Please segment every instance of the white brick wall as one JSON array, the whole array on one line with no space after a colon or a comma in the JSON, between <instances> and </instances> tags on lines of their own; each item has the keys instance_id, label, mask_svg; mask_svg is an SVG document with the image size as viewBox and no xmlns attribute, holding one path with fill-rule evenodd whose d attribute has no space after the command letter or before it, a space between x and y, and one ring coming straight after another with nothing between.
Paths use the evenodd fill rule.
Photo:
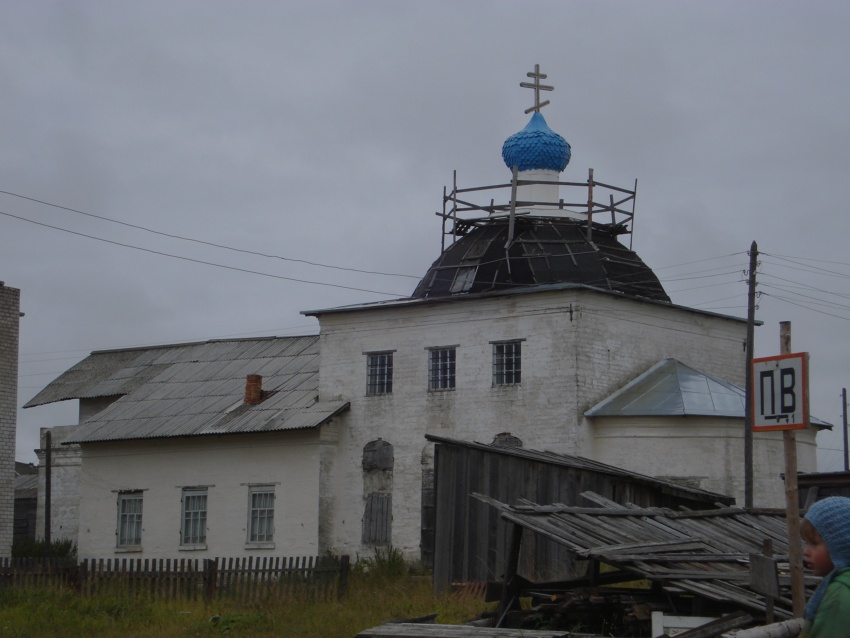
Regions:
<instances>
[{"instance_id":1,"label":"white brick wall","mask_svg":"<svg viewBox=\"0 0 850 638\"><path fill-rule=\"evenodd\" d=\"M20 312L20 290L0 284L0 556L10 556L13 532L14 492L16 433L18 357Z\"/></svg>"},{"instance_id":2,"label":"white brick wall","mask_svg":"<svg viewBox=\"0 0 850 638\"><path fill-rule=\"evenodd\" d=\"M521 438L526 447L594 457L593 431L582 415L584 411L664 357L674 357L698 369L738 384L743 384L745 323L683 309L584 290L566 290L408 306L378 307L367 310L319 314L321 330L321 367L320 394L324 399L341 398L351 400L351 411L340 419L339 442L330 473L322 487L323 499L336 505L323 511L323 524L328 530L327 539L337 551L366 554L370 548L360 547L360 527L363 511L361 455L364 444L380 436L394 445L393 545L414 558L419 552L421 465L426 433L489 443L497 433L508 431ZM522 339L522 385L515 387L492 387L492 340ZM431 393L427 392L427 347L457 345L457 387L454 391ZM393 395L366 397L366 352L394 350Z\"/></svg>"},{"instance_id":3,"label":"white brick wall","mask_svg":"<svg viewBox=\"0 0 850 638\"><path fill-rule=\"evenodd\" d=\"M627 418L596 418L594 424L597 446L596 460L643 474L676 480L687 479L690 486L734 496L739 506L745 504L744 483L744 431L741 419L697 417L661 420L647 417ZM754 434L753 502L755 507L785 508L784 483L780 476L785 472L783 436L781 432L760 432ZM816 443L814 430L797 431L797 462L799 472L816 472Z\"/></svg>"}]
</instances>

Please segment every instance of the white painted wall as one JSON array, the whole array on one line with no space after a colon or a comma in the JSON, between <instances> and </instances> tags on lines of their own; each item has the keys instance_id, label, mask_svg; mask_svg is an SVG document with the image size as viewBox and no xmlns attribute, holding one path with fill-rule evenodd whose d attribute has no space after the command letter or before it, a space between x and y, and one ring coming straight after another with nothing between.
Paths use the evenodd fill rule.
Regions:
<instances>
[{"instance_id":1,"label":"white painted wall","mask_svg":"<svg viewBox=\"0 0 850 638\"><path fill-rule=\"evenodd\" d=\"M90 444L83 445L83 470L80 482L80 527L78 550L80 558L100 558L112 556L155 558L267 555L318 555L319 463L319 433L315 430L276 433ZM253 483L275 484L275 546L264 549L246 549L248 510L248 486ZM205 550L180 550L181 487L208 485L207 546ZM144 490L142 552L126 554L116 550L117 497L120 490Z\"/></svg>"},{"instance_id":2,"label":"white painted wall","mask_svg":"<svg viewBox=\"0 0 850 638\"><path fill-rule=\"evenodd\" d=\"M587 290L566 290L483 298L455 298L450 301L318 314L321 327L320 396L324 399L343 398L351 402L351 410L340 419L339 444L322 495L336 506L324 510L322 524L332 548L339 552L367 554L372 550L359 544L363 504L361 456L364 445L379 436L394 445L395 463L393 486L393 545L414 558L419 554L422 458L425 433L489 443L497 433L508 431L521 438L527 447L595 458L593 429L582 413L664 357L673 356L702 371L736 383L743 383L745 322ZM492 387L492 340L522 339L522 385L515 387ZM427 392L427 347L457 346L457 388L452 392ZM394 383L392 396L366 397L366 352L394 350Z\"/></svg>"},{"instance_id":3,"label":"white painted wall","mask_svg":"<svg viewBox=\"0 0 850 638\"><path fill-rule=\"evenodd\" d=\"M744 420L710 417L669 417L665 418L643 417L597 417L595 421L597 460L635 472L682 482L690 486L734 496L738 505L744 506ZM759 432L754 434L753 448L754 452L753 501L755 507L785 508L784 486L781 476L785 471L783 436L781 432ZM816 446L814 429L796 432L798 472L816 472Z\"/></svg>"}]
</instances>

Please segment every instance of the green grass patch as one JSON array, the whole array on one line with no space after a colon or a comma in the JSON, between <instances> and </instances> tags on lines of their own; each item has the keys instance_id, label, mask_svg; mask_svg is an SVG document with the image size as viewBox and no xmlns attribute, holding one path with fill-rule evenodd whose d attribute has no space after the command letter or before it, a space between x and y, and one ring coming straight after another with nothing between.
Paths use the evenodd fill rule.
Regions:
<instances>
[{"instance_id":1,"label":"green grass patch","mask_svg":"<svg viewBox=\"0 0 850 638\"><path fill-rule=\"evenodd\" d=\"M437 623L459 624L467 621L494 605L486 605L482 600L448 595L434 597L430 578L405 565L402 569L394 558L385 556L387 563L368 563L352 570L347 597L341 600L318 602L295 599L248 605L241 605L225 602L153 601L143 595L107 594L84 598L73 591L62 589L0 589L0 637L57 638L85 636L112 638L178 638L222 636L248 638L283 636L290 638L351 638L360 631L392 619L417 617L437 613Z\"/></svg>"}]
</instances>

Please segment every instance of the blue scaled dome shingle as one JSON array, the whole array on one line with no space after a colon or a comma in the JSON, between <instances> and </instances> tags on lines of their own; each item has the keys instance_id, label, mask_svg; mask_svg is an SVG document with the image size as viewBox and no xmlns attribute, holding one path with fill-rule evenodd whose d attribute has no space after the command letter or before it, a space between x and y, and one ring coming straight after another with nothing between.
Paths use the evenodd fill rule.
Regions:
<instances>
[{"instance_id":1,"label":"blue scaled dome shingle","mask_svg":"<svg viewBox=\"0 0 850 638\"><path fill-rule=\"evenodd\" d=\"M529 122L523 130L509 137L504 143L502 149L502 156L505 163L511 169L516 165L519 171L541 169L562 172L569 163L571 155L571 148L568 142L561 136L550 129L540 111L535 111Z\"/></svg>"}]
</instances>

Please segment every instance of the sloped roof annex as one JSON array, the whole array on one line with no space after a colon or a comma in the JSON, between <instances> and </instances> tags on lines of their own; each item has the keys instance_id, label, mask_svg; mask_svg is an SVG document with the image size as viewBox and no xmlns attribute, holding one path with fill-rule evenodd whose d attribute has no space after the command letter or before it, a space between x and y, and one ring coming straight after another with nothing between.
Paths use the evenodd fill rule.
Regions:
<instances>
[{"instance_id":1,"label":"sloped roof annex","mask_svg":"<svg viewBox=\"0 0 850 638\"><path fill-rule=\"evenodd\" d=\"M92 398L121 395L116 401L80 425L64 443L77 443L300 429L318 427L349 407L346 401L321 402L318 397L319 351L318 335L213 341L117 351L95 352L51 383L24 407L29 407L66 399ZM256 405L244 405L245 383L249 373L263 376L264 401Z\"/></svg>"}]
</instances>

